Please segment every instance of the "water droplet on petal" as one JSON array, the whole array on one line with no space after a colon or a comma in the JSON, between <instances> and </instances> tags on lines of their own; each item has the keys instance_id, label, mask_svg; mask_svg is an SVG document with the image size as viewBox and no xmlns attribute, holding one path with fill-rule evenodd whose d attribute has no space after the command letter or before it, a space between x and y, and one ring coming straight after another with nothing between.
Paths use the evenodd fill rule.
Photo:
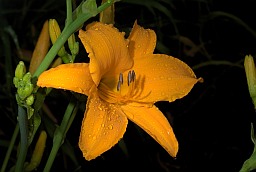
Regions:
<instances>
[{"instance_id":1,"label":"water droplet on petal","mask_svg":"<svg viewBox=\"0 0 256 172\"><path fill-rule=\"evenodd\" d=\"M101 106L98 106L98 108L101 112L103 110Z\"/></svg>"},{"instance_id":2,"label":"water droplet on petal","mask_svg":"<svg viewBox=\"0 0 256 172\"><path fill-rule=\"evenodd\" d=\"M108 129L112 130L113 129L113 125L110 125L109 124Z\"/></svg>"}]
</instances>

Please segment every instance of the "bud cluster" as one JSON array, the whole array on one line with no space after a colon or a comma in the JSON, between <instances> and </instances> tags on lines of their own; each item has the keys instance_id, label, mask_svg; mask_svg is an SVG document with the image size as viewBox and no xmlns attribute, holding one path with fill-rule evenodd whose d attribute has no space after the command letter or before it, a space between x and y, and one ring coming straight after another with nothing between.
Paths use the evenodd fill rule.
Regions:
<instances>
[{"instance_id":1,"label":"bud cluster","mask_svg":"<svg viewBox=\"0 0 256 172\"><path fill-rule=\"evenodd\" d=\"M30 116L32 115L34 110L31 106L34 102L34 94L33 96L34 87L32 83L31 82L31 73L29 72L26 73L26 68L24 62L20 61L15 70L15 75L13 79L13 82L15 86L17 89L16 99L19 105L27 107L28 111L28 117L32 117Z\"/></svg>"}]
</instances>

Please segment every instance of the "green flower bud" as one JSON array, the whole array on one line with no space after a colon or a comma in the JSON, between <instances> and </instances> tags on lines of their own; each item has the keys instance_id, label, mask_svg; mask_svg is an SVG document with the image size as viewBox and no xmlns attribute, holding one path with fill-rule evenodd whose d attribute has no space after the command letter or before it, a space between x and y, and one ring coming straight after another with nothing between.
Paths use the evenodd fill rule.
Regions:
<instances>
[{"instance_id":1,"label":"green flower bud","mask_svg":"<svg viewBox=\"0 0 256 172\"><path fill-rule=\"evenodd\" d=\"M27 72L23 77L23 81L26 85L26 83L31 83L31 79L32 77L30 72Z\"/></svg>"},{"instance_id":2,"label":"green flower bud","mask_svg":"<svg viewBox=\"0 0 256 172\"><path fill-rule=\"evenodd\" d=\"M18 88L19 83L19 79L16 77L14 77L13 80L13 82L16 88Z\"/></svg>"},{"instance_id":3,"label":"green flower bud","mask_svg":"<svg viewBox=\"0 0 256 172\"><path fill-rule=\"evenodd\" d=\"M32 94L26 98L26 103L29 107L30 106L34 103L34 95Z\"/></svg>"},{"instance_id":4,"label":"green flower bud","mask_svg":"<svg viewBox=\"0 0 256 172\"><path fill-rule=\"evenodd\" d=\"M61 57L62 61L65 63L73 63L74 59L73 58L70 54L66 54L66 55Z\"/></svg>"},{"instance_id":5,"label":"green flower bud","mask_svg":"<svg viewBox=\"0 0 256 172\"><path fill-rule=\"evenodd\" d=\"M244 64L247 80L247 82L249 90L250 95L254 104L255 110L256 108L256 73L255 64L252 56L250 55L246 55L245 57Z\"/></svg>"},{"instance_id":6,"label":"green flower bud","mask_svg":"<svg viewBox=\"0 0 256 172\"><path fill-rule=\"evenodd\" d=\"M33 84L30 83L26 85L24 89L25 94L26 92L27 97L32 94L34 88Z\"/></svg>"},{"instance_id":7,"label":"green flower bud","mask_svg":"<svg viewBox=\"0 0 256 172\"><path fill-rule=\"evenodd\" d=\"M34 87L33 89L33 84L29 83L28 83L24 86L26 87L18 87L17 92L21 100L25 100L25 98L26 98L32 94Z\"/></svg>"},{"instance_id":8,"label":"green flower bud","mask_svg":"<svg viewBox=\"0 0 256 172\"><path fill-rule=\"evenodd\" d=\"M60 35L61 33L61 31L57 21L54 19L49 19L49 30L50 38L53 44L54 44ZM64 47L65 46L62 46L59 51L58 53L59 57L60 55L61 57L66 55L67 53Z\"/></svg>"},{"instance_id":9,"label":"green flower bud","mask_svg":"<svg viewBox=\"0 0 256 172\"><path fill-rule=\"evenodd\" d=\"M23 61L20 61L15 70L15 77L19 78L17 79L22 79L23 75L26 73L26 69L25 65Z\"/></svg>"},{"instance_id":10,"label":"green flower bud","mask_svg":"<svg viewBox=\"0 0 256 172\"><path fill-rule=\"evenodd\" d=\"M77 55L79 51L79 44L80 43L76 42L74 34L73 34L69 37L68 41L68 45L72 55Z\"/></svg>"},{"instance_id":11,"label":"green flower bud","mask_svg":"<svg viewBox=\"0 0 256 172\"><path fill-rule=\"evenodd\" d=\"M73 55L77 55L79 51L79 42L75 42L73 49L72 48L71 52Z\"/></svg>"},{"instance_id":12,"label":"green flower bud","mask_svg":"<svg viewBox=\"0 0 256 172\"><path fill-rule=\"evenodd\" d=\"M22 100L23 100L27 97L25 93L24 92L24 88L22 87L18 87L17 91L18 97Z\"/></svg>"}]
</instances>

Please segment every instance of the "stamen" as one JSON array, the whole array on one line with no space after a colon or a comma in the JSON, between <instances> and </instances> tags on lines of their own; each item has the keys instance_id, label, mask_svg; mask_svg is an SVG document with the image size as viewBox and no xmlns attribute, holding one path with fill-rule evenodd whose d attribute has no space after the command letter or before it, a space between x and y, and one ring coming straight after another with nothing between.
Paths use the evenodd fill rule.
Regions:
<instances>
[{"instance_id":1,"label":"stamen","mask_svg":"<svg viewBox=\"0 0 256 172\"><path fill-rule=\"evenodd\" d=\"M121 87L121 82L119 80L117 86L117 91L120 91Z\"/></svg>"},{"instance_id":2,"label":"stamen","mask_svg":"<svg viewBox=\"0 0 256 172\"><path fill-rule=\"evenodd\" d=\"M136 76L134 70L132 70L132 82L134 82L136 78Z\"/></svg>"},{"instance_id":3,"label":"stamen","mask_svg":"<svg viewBox=\"0 0 256 172\"><path fill-rule=\"evenodd\" d=\"M124 74L120 73L118 82L117 87L117 91L120 91L121 87L121 84L123 84L123 75Z\"/></svg>"},{"instance_id":4,"label":"stamen","mask_svg":"<svg viewBox=\"0 0 256 172\"><path fill-rule=\"evenodd\" d=\"M132 72L130 71L129 70L127 78L128 86L129 86L132 80Z\"/></svg>"},{"instance_id":5,"label":"stamen","mask_svg":"<svg viewBox=\"0 0 256 172\"><path fill-rule=\"evenodd\" d=\"M123 75L124 74L120 73L119 78L119 83L120 81L122 85L123 83Z\"/></svg>"}]
</instances>

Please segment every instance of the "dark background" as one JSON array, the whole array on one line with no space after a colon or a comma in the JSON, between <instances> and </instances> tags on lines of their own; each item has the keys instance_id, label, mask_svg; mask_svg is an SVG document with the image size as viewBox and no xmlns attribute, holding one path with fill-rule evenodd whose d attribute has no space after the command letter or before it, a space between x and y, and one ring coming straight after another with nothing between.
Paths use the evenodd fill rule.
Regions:
<instances>
[{"instance_id":1,"label":"dark background","mask_svg":"<svg viewBox=\"0 0 256 172\"><path fill-rule=\"evenodd\" d=\"M143 27L155 30L158 40L155 53L164 53L179 58L191 66L198 77L204 78L204 83L198 83L186 97L171 103L163 102L156 103L169 120L172 125L180 146L176 160L169 156L165 150L140 128L130 122L121 143L92 161L86 161L82 156L77 144L83 115L85 102L82 103L75 120L67 134L66 141L69 147L73 149L76 159L76 163L70 159L65 149L60 149L51 171L136 171L140 170L162 172L190 172L194 171L203 172L236 172L240 170L244 161L251 155L254 146L250 138L251 123L255 122L254 108L249 95L243 62L245 55L250 54L255 55L256 49L256 18L255 13L256 1L252 0L148 0L125 0L116 3L115 26L128 34L135 20ZM55 18L63 29L65 21L65 1L59 0L20 0L0 0L0 34L4 34L4 28L10 27L14 30L21 48L31 53L34 48L38 35L45 20ZM14 86L9 82L13 75L14 69L20 60L24 60L28 67L29 60L19 59L13 37L9 36L9 42L1 38L0 47L0 70L1 75L0 98L0 163L2 163L16 123L17 113ZM57 119L60 121L72 93L54 89L45 101ZM49 137L42 162L36 171L42 171L51 149L52 139ZM11 157L8 167L12 167L16 160L16 149ZM8 50L4 45L8 45L11 53L11 62L7 61L5 57ZM83 61L84 51L82 47L76 61ZM123 152L122 145L126 145L128 153ZM99 19L96 17L89 20L85 24ZM32 149L28 153L31 157Z\"/></svg>"}]
</instances>

